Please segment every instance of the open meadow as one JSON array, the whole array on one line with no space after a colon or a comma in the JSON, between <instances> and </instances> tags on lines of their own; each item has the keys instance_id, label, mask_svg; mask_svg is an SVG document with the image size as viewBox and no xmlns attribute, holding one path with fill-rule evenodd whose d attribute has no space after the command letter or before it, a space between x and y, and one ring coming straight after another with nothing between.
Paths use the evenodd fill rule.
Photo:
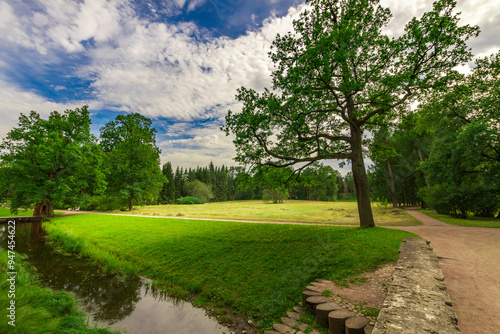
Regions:
<instances>
[{"instance_id":1,"label":"open meadow","mask_svg":"<svg viewBox=\"0 0 500 334\"><path fill-rule=\"evenodd\" d=\"M409 232L379 228L365 229L349 227L273 224L252 224L233 222L208 221L82 214L56 218L44 224L49 233L49 241L58 244L70 252L90 257L110 272L144 275L154 280L156 286L182 298L193 299L195 304L208 307L223 321L227 311L255 320L261 328L267 328L298 303L304 287L317 278L332 279L341 279L375 268L380 265L397 260L399 245L405 237L413 236Z\"/></svg>"},{"instance_id":2,"label":"open meadow","mask_svg":"<svg viewBox=\"0 0 500 334\"><path fill-rule=\"evenodd\" d=\"M258 200L251 201L237 201L208 203L196 205L154 205L135 208L126 214L147 215L153 215L173 217L179 216L193 218L227 219L259 221L290 222L318 224L345 225L359 226L359 218L356 202L331 202L315 201L287 200L280 204L275 204ZM409 215L402 209L396 209L380 207L377 203L372 203L375 222L377 226L397 226L420 225L419 221Z\"/></svg>"}]
</instances>

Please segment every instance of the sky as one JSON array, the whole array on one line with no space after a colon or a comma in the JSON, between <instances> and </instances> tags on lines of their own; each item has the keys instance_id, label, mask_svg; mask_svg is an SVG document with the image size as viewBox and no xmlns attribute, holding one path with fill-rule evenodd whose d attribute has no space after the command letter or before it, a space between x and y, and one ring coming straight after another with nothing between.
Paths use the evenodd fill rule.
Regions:
<instances>
[{"instance_id":1,"label":"sky","mask_svg":"<svg viewBox=\"0 0 500 334\"><path fill-rule=\"evenodd\" d=\"M92 130L98 136L100 127L120 114L136 112L151 118L157 131L157 143L162 151L161 158L163 163L171 161L174 166L187 167L206 166L211 160L216 165L234 166L235 150L231 136L227 137L220 129L228 109L237 112L242 106L235 101L236 88L243 86L261 91L266 87L271 87L270 76L274 67L268 56L271 44L278 33L283 34L292 30L292 22L306 6L303 0L99 0L0 0L0 138L5 137L9 130L16 125L20 114L35 110L46 118L52 110L62 111L88 105L93 123ZM458 0L457 10L462 12L461 24L478 24L482 30L480 36L468 43L477 57L484 57L500 50L500 0ZM386 29L389 34L395 36L402 32L404 26L409 19L431 9L432 0L383 0L381 4L392 9L393 19Z\"/></svg>"}]
</instances>

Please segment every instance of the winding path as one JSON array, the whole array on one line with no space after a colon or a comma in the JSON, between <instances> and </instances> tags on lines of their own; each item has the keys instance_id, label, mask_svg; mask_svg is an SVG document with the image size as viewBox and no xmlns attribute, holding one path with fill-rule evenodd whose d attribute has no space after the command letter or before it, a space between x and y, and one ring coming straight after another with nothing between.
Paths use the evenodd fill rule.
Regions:
<instances>
[{"instance_id":1,"label":"winding path","mask_svg":"<svg viewBox=\"0 0 500 334\"><path fill-rule=\"evenodd\" d=\"M500 333L500 228L465 227L446 224L413 209L407 209L408 213L424 223L420 226L390 227L397 229L408 231L416 234L423 238L431 241L431 245L439 259L447 287L459 320L459 326L464 334Z\"/></svg>"}]
</instances>

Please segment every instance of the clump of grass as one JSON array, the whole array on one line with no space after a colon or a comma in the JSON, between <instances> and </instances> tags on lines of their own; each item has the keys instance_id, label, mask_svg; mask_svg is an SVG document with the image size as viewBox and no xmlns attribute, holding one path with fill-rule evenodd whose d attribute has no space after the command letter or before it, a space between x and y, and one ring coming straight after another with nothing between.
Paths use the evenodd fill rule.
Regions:
<instances>
[{"instance_id":1,"label":"clump of grass","mask_svg":"<svg viewBox=\"0 0 500 334\"><path fill-rule=\"evenodd\" d=\"M35 270L25 261L24 256L16 253L15 260L16 281L15 302L15 326L8 325L7 311L5 305L9 305L11 299L7 293L10 285L7 281L8 264L7 251L0 252L0 303L2 307L0 313L1 318L0 325L0 333L39 334L79 333L90 334L108 334L120 332L107 329L88 326L85 312L80 308L76 299L71 293L63 291L53 291L40 285L36 278Z\"/></svg>"},{"instance_id":2,"label":"clump of grass","mask_svg":"<svg viewBox=\"0 0 500 334\"><path fill-rule=\"evenodd\" d=\"M77 252L93 259L104 268L111 271L145 275L154 280L156 286L184 299L195 295L194 303L210 308L229 309L232 313L256 320L261 328L266 329L283 316L288 308L295 306L300 301L303 289L312 281L319 278L334 279L345 279L383 264L397 260L399 243L406 237L411 236L408 232L378 228L366 229L348 227L260 224L172 219L155 219L143 217L125 217L105 215L76 215L57 218L45 225L49 232L49 240L59 243L72 252Z\"/></svg>"},{"instance_id":3,"label":"clump of grass","mask_svg":"<svg viewBox=\"0 0 500 334\"><path fill-rule=\"evenodd\" d=\"M362 301L354 304L354 309L357 310L366 316L369 316L378 317L380 310L379 308L367 306L367 305L366 301Z\"/></svg>"},{"instance_id":4,"label":"clump of grass","mask_svg":"<svg viewBox=\"0 0 500 334\"><path fill-rule=\"evenodd\" d=\"M327 297L331 297L333 296L332 291L331 291L327 289L326 289L322 291L321 295Z\"/></svg>"}]
</instances>

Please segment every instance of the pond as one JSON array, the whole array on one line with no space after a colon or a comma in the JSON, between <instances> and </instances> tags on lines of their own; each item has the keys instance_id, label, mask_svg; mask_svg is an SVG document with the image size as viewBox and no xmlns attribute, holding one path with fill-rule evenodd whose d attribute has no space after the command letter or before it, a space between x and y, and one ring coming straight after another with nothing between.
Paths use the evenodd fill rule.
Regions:
<instances>
[{"instance_id":1,"label":"pond","mask_svg":"<svg viewBox=\"0 0 500 334\"><path fill-rule=\"evenodd\" d=\"M214 319L206 315L203 309L195 308L188 302L176 299L152 289L149 280L137 277L121 277L105 274L88 260L79 258L75 256L55 251L46 243L46 233L43 229L41 223L22 223L16 225L16 252L28 254L28 260L38 271L40 281L53 290L65 290L73 293L79 298L84 309L89 313L91 322L124 330L127 334L151 333L164 333L187 334L191 333L208 334L217 334L230 333L229 329L221 325ZM7 225L3 223L0 227L0 249L5 250L7 243Z\"/></svg>"}]
</instances>

